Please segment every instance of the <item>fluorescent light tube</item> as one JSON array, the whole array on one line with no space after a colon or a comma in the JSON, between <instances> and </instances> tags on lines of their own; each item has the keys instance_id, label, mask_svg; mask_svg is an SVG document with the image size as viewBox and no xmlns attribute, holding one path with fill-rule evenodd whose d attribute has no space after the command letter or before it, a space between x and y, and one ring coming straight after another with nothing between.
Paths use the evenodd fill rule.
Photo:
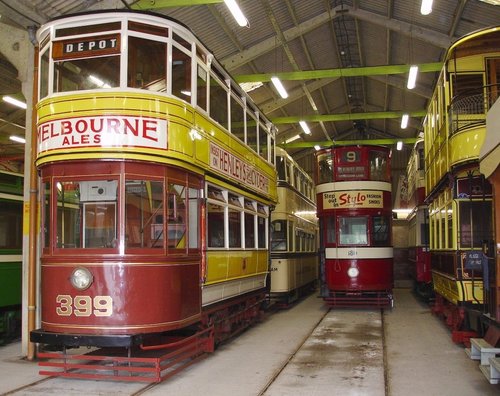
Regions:
<instances>
[{"instance_id":1,"label":"fluorescent light tube","mask_svg":"<svg viewBox=\"0 0 500 396\"><path fill-rule=\"evenodd\" d=\"M26 103L16 99L9 96L3 96L3 101L7 102L18 107L25 109L27 109L27 107Z\"/></svg>"},{"instance_id":2,"label":"fluorescent light tube","mask_svg":"<svg viewBox=\"0 0 500 396\"><path fill-rule=\"evenodd\" d=\"M290 138L285 140L285 143L290 143L300 138L300 135L298 134Z\"/></svg>"},{"instance_id":3,"label":"fluorescent light tube","mask_svg":"<svg viewBox=\"0 0 500 396\"><path fill-rule=\"evenodd\" d=\"M408 78L407 87L408 89L412 89L414 88L416 84L416 80L418 72L418 66L414 65L413 64L410 68Z\"/></svg>"},{"instance_id":4,"label":"fluorescent light tube","mask_svg":"<svg viewBox=\"0 0 500 396\"><path fill-rule=\"evenodd\" d=\"M12 135L8 138L11 140L19 143L24 143L22 144L26 143L26 140L23 138L18 136Z\"/></svg>"},{"instance_id":5,"label":"fluorescent light tube","mask_svg":"<svg viewBox=\"0 0 500 396\"><path fill-rule=\"evenodd\" d=\"M271 80L277 91L282 98L286 99L288 96L288 94L282 83L278 77L271 77Z\"/></svg>"},{"instance_id":6,"label":"fluorescent light tube","mask_svg":"<svg viewBox=\"0 0 500 396\"><path fill-rule=\"evenodd\" d=\"M235 19L239 26L243 27L248 26L248 21L246 18L238 5L235 0L224 0L224 2Z\"/></svg>"},{"instance_id":7,"label":"fluorescent light tube","mask_svg":"<svg viewBox=\"0 0 500 396\"><path fill-rule=\"evenodd\" d=\"M306 122L304 121L299 121L299 123L302 128L304 132L305 133L309 135L311 134L311 132Z\"/></svg>"},{"instance_id":8,"label":"fluorescent light tube","mask_svg":"<svg viewBox=\"0 0 500 396\"><path fill-rule=\"evenodd\" d=\"M403 114L401 121L401 129L405 129L407 127L409 119L409 115L407 114Z\"/></svg>"},{"instance_id":9,"label":"fluorescent light tube","mask_svg":"<svg viewBox=\"0 0 500 396\"><path fill-rule=\"evenodd\" d=\"M432 11L433 0L422 0L421 6L421 10L420 11L422 15L429 15Z\"/></svg>"}]
</instances>

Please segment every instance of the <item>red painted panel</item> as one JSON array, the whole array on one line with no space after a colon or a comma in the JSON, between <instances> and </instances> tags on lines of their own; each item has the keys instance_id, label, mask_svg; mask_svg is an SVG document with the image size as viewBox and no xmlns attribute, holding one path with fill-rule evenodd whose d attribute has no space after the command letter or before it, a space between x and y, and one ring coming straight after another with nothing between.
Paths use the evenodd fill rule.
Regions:
<instances>
[{"instance_id":1,"label":"red painted panel","mask_svg":"<svg viewBox=\"0 0 500 396\"><path fill-rule=\"evenodd\" d=\"M426 283L431 282L432 278L431 269L430 252L423 250L427 248L419 247L415 248L416 252L415 262L416 272L416 280L419 282L424 282Z\"/></svg>"},{"instance_id":2,"label":"red painted panel","mask_svg":"<svg viewBox=\"0 0 500 396\"><path fill-rule=\"evenodd\" d=\"M393 259L363 259L361 260L326 260L326 282L329 290L344 291L372 291L393 289ZM347 271L352 266L359 268L359 275L353 279L348 276Z\"/></svg>"},{"instance_id":3,"label":"red painted panel","mask_svg":"<svg viewBox=\"0 0 500 396\"><path fill-rule=\"evenodd\" d=\"M199 319L201 307L201 297L199 263L193 261L179 264L172 263L152 264L125 264L120 263L101 265L77 265L87 267L93 274L94 282L87 290L79 291L70 284L69 277L76 266L44 265L42 269L42 328L47 331L74 331L87 334L131 334L162 331L182 327ZM108 316L98 316L103 313L112 313Z\"/></svg>"}]
</instances>

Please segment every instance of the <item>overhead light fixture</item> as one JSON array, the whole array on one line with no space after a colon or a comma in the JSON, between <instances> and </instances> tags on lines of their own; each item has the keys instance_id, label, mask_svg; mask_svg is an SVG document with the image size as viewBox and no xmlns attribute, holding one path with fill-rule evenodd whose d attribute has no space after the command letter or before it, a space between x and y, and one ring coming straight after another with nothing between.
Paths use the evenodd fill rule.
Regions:
<instances>
[{"instance_id":1,"label":"overhead light fixture","mask_svg":"<svg viewBox=\"0 0 500 396\"><path fill-rule=\"evenodd\" d=\"M412 65L409 70L408 80L407 83L407 87L408 89L412 89L414 88L416 84L416 80L418 72L418 66L416 65Z\"/></svg>"},{"instance_id":2,"label":"overhead light fixture","mask_svg":"<svg viewBox=\"0 0 500 396\"><path fill-rule=\"evenodd\" d=\"M247 82L245 83L241 83L239 84L242 89L247 93L252 91L263 86L263 83L261 82Z\"/></svg>"},{"instance_id":3,"label":"overhead light fixture","mask_svg":"<svg viewBox=\"0 0 500 396\"><path fill-rule=\"evenodd\" d=\"M300 135L298 134L290 138L285 140L286 145L288 143L290 143L300 138Z\"/></svg>"},{"instance_id":4,"label":"overhead light fixture","mask_svg":"<svg viewBox=\"0 0 500 396\"><path fill-rule=\"evenodd\" d=\"M239 26L244 27L249 25L248 21L246 18L238 5L235 0L224 0L224 2L235 19Z\"/></svg>"},{"instance_id":5,"label":"overhead light fixture","mask_svg":"<svg viewBox=\"0 0 500 396\"><path fill-rule=\"evenodd\" d=\"M407 114L403 114L401 121L401 129L406 129L406 128L408 124L409 119L409 115Z\"/></svg>"},{"instance_id":6,"label":"overhead light fixture","mask_svg":"<svg viewBox=\"0 0 500 396\"><path fill-rule=\"evenodd\" d=\"M26 142L25 138L20 137L15 135L12 135L8 138L11 140L15 142L25 144Z\"/></svg>"},{"instance_id":7,"label":"overhead light fixture","mask_svg":"<svg viewBox=\"0 0 500 396\"><path fill-rule=\"evenodd\" d=\"M288 97L288 94L282 83L278 77L275 76L270 78L277 91L282 98L285 99Z\"/></svg>"},{"instance_id":8,"label":"overhead light fixture","mask_svg":"<svg viewBox=\"0 0 500 396\"><path fill-rule=\"evenodd\" d=\"M401 151L403 147L403 143L402 141L398 141L396 147L397 150L400 151Z\"/></svg>"},{"instance_id":9,"label":"overhead light fixture","mask_svg":"<svg viewBox=\"0 0 500 396\"><path fill-rule=\"evenodd\" d=\"M7 102L23 109L27 109L27 107L26 103L25 103L10 96L3 96L3 101Z\"/></svg>"},{"instance_id":10,"label":"overhead light fixture","mask_svg":"<svg viewBox=\"0 0 500 396\"><path fill-rule=\"evenodd\" d=\"M302 120L303 121L299 121L299 123L304 132L305 133L309 135L311 134L311 132L306 122Z\"/></svg>"},{"instance_id":11,"label":"overhead light fixture","mask_svg":"<svg viewBox=\"0 0 500 396\"><path fill-rule=\"evenodd\" d=\"M318 151L322 148L318 145L314 145L314 149L317 151Z\"/></svg>"},{"instance_id":12,"label":"overhead light fixture","mask_svg":"<svg viewBox=\"0 0 500 396\"><path fill-rule=\"evenodd\" d=\"M421 10L420 11L422 15L429 15L432 11L433 0L422 0L421 6Z\"/></svg>"}]
</instances>

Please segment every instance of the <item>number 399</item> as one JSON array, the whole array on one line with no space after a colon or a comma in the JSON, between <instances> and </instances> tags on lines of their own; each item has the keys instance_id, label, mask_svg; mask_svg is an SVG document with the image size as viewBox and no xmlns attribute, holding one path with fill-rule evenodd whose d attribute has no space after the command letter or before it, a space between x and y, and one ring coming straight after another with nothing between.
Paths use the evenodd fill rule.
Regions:
<instances>
[{"instance_id":1,"label":"number 399","mask_svg":"<svg viewBox=\"0 0 500 396\"><path fill-rule=\"evenodd\" d=\"M58 295L56 298L56 305L57 303L56 312L58 316L69 316L74 315L78 317L90 317L92 314L98 317L106 317L112 315L113 307L113 302L111 296L96 296L93 298L89 296L78 296L72 297L69 295Z\"/></svg>"}]
</instances>

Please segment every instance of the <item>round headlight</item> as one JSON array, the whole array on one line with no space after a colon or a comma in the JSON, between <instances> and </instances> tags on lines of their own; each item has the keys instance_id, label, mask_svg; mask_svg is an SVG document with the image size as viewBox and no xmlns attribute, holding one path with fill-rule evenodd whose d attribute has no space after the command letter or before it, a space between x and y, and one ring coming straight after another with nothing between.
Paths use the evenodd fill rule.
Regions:
<instances>
[{"instance_id":1,"label":"round headlight","mask_svg":"<svg viewBox=\"0 0 500 396\"><path fill-rule=\"evenodd\" d=\"M87 268L79 267L74 270L70 277L70 281L73 286L77 289L82 290L89 288L93 281L93 277L91 273Z\"/></svg>"},{"instance_id":2,"label":"round headlight","mask_svg":"<svg viewBox=\"0 0 500 396\"><path fill-rule=\"evenodd\" d=\"M359 271L358 268L354 267L350 267L347 272L348 276L352 278L354 278L358 276L359 275Z\"/></svg>"}]
</instances>

